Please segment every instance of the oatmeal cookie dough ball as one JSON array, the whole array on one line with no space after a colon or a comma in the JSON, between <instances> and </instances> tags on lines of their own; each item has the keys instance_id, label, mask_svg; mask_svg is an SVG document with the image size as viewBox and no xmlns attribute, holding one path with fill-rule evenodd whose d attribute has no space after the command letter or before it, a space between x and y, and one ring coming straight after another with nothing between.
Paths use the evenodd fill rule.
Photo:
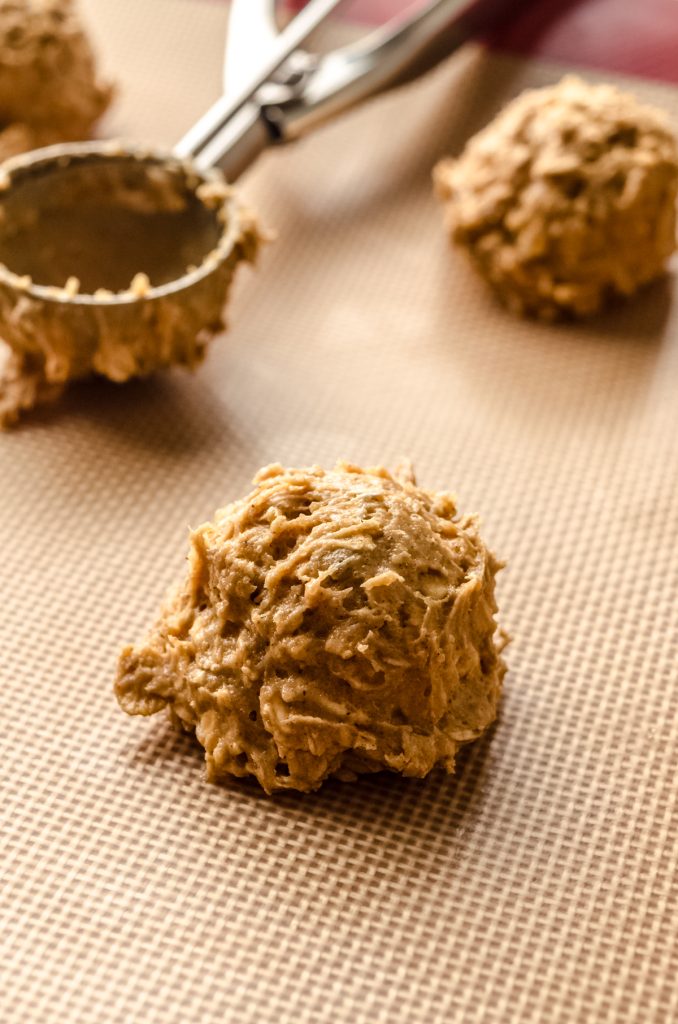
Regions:
<instances>
[{"instance_id":1,"label":"oatmeal cookie dough ball","mask_svg":"<svg viewBox=\"0 0 678 1024\"><path fill-rule=\"evenodd\" d=\"M0 160L32 148L57 142L86 138L110 101L111 88L97 80L93 51L79 21L73 0L0 0L0 156Z\"/></svg>"},{"instance_id":2,"label":"oatmeal cookie dough ball","mask_svg":"<svg viewBox=\"0 0 678 1024\"><path fill-rule=\"evenodd\" d=\"M510 103L487 127L469 141L459 160L443 159L434 170L435 189L445 205L446 219L453 240L467 250L478 269L512 310L546 319L593 314L613 295L628 296L661 273L675 246L675 207L678 184L678 146L664 114L610 85L592 85L569 75L555 86L527 91Z\"/></svg>"},{"instance_id":3,"label":"oatmeal cookie dough ball","mask_svg":"<svg viewBox=\"0 0 678 1024\"><path fill-rule=\"evenodd\" d=\"M205 749L208 779L254 775L268 793L280 789L315 790L329 775L349 780L361 773L386 769L421 778L438 765L452 773L459 746L480 736L495 717L505 670L495 620L494 581L500 565L481 540L474 517L459 516L450 494L428 492L382 468L365 469L342 463L333 470L267 467L256 476L252 493L217 512L215 519L192 532L187 576L168 602L145 642L122 650L114 692L128 714L150 715L168 708L174 721L195 734Z\"/></svg>"}]
</instances>

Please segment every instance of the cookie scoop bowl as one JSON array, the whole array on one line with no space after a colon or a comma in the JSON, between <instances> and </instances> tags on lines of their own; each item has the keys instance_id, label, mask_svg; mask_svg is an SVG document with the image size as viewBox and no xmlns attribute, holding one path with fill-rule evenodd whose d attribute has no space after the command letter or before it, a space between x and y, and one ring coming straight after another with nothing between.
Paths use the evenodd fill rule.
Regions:
<instances>
[{"instance_id":1,"label":"cookie scoop bowl","mask_svg":"<svg viewBox=\"0 0 678 1024\"><path fill-rule=\"evenodd\" d=\"M223 326L222 313L237 263L254 259L261 238L254 219L217 172L200 172L189 162L143 148L108 142L58 145L4 163L0 183L0 333L16 358L50 386L96 373L118 382L176 364L192 367L202 360L207 342Z\"/></svg>"}]
</instances>

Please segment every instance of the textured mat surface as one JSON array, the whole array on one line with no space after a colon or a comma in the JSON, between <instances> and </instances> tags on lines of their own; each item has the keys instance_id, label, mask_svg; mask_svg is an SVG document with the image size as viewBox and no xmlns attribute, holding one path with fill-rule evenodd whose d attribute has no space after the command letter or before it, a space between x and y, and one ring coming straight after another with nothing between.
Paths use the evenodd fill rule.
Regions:
<instances>
[{"instance_id":1,"label":"textured mat surface","mask_svg":"<svg viewBox=\"0 0 678 1024\"><path fill-rule=\"evenodd\" d=\"M678 1013L677 754L678 618L678 311L674 274L630 304L582 328L527 325L504 314L446 242L429 184L430 168L523 85L553 80L554 70L467 52L421 84L363 109L289 151L270 154L243 180L243 189L278 233L256 272L242 272L231 311L232 327L194 376L177 373L123 388L96 382L77 387L61 405L0 438L0 836L0 1019L10 1022L298 1024L672 1022ZM462 509L481 511L489 543L510 562L498 589L503 622L514 635L501 718L492 733L465 753L457 777L414 782L379 776L353 785L329 784L316 796L267 799L253 786L210 787L202 781L202 751L159 720L128 720L110 692L118 647L142 634L183 563L187 529L243 490L263 463L393 462L403 454L413 458L423 485L456 489ZM89 1L86 7L123 92L108 128L170 144L217 91L224 11L217 3ZM638 89L678 114L678 94L664 86Z\"/></svg>"}]
</instances>

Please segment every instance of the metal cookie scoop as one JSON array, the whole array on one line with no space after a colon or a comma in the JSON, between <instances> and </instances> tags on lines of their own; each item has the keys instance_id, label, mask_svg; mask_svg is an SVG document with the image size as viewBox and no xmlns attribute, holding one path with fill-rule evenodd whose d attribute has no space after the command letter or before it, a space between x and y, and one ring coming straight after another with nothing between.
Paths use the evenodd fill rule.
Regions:
<instances>
[{"instance_id":1,"label":"metal cookie scoop","mask_svg":"<svg viewBox=\"0 0 678 1024\"><path fill-rule=\"evenodd\" d=\"M371 95L418 76L474 34L487 29L516 5L509 0L433 0L415 13L377 30L358 44L317 57L299 49L341 0L311 0L279 35L275 24L275 0L234 0L229 41L231 83L242 74L233 55L255 43L264 62L238 89L221 97L168 155L121 143L85 143L54 146L13 159L0 168L0 333L7 344L4 390L0 381L0 424L40 399L41 392L95 371L119 382L176 363L192 366L200 361L209 338L222 326L222 312L236 264L255 256L261 237L254 218L223 179L234 180L267 146L295 140L318 124Z\"/></svg>"}]
</instances>

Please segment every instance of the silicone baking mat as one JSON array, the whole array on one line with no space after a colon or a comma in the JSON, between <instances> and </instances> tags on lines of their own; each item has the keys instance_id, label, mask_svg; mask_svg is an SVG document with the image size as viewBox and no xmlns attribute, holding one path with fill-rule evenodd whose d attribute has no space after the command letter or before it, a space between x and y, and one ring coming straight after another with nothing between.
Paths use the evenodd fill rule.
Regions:
<instances>
[{"instance_id":1,"label":"silicone baking mat","mask_svg":"<svg viewBox=\"0 0 678 1024\"><path fill-rule=\"evenodd\" d=\"M522 87L557 79L559 69L470 50L411 88L376 101L296 146L266 155L241 185L279 239L237 280L230 327L196 375L174 373L123 387L96 381L76 387L62 404L0 437L0 774L1 780L0 1019L7 1022L316 1024L616 1022L670 1023L678 1013L677 861L678 329L675 270L633 302L586 325L554 327L523 323L501 310L446 240L430 187L430 168ZM129 719L117 709L111 690L118 648L142 634L183 563L188 530L242 491L262 463L393 462L411 456L423 484L456 490L462 509L480 511L488 541L509 564L498 586L502 621L514 637L500 720L488 735L462 755L457 775L412 782L387 775L325 786L316 796L267 798L253 785L207 786L199 748L160 719ZM218 91L225 9L216 3L92 0L85 5L107 65L120 81L120 100L105 129L171 144ZM635 81L635 91L678 114L676 89Z\"/></svg>"}]
</instances>

